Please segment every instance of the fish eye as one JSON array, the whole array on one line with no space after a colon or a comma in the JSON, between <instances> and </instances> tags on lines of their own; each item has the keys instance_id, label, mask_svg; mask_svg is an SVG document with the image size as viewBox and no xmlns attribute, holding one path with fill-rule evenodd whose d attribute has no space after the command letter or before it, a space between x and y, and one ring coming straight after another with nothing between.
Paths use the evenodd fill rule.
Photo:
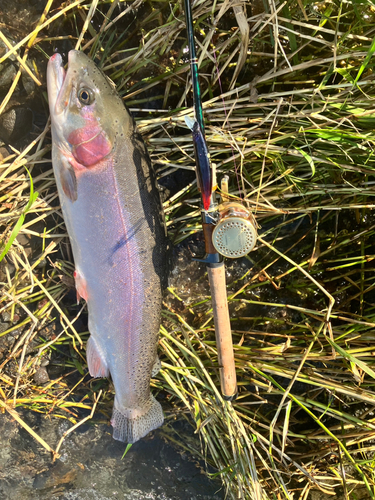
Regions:
<instances>
[{"instance_id":1,"label":"fish eye","mask_svg":"<svg viewBox=\"0 0 375 500\"><path fill-rule=\"evenodd\" d=\"M94 93L93 93L91 89L83 87L78 90L77 96L80 102L84 105L89 105L93 103L95 99Z\"/></svg>"}]
</instances>

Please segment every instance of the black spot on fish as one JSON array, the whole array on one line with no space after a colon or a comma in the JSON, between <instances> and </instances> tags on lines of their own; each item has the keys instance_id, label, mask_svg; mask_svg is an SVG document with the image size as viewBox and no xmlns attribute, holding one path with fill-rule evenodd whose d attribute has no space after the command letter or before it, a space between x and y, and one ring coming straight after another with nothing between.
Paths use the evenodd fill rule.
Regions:
<instances>
[{"instance_id":1,"label":"black spot on fish","mask_svg":"<svg viewBox=\"0 0 375 500\"><path fill-rule=\"evenodd\" d=\"M168 246L165 234L165 226L160 197L160 193L157 187L156 176L149 157L147 150L139 132L136 128L134 118L130 115L133 120L133 132L131 136L132 143L134 147L133 152L133 161L136 167L136 171L138 180L139 191L146 221L153 236L150 243L153 248L153 258L154 270L159 277L162 288L167 286L167 280L166 265L169 258L167 250Z\"/></svg>"}]
</instances>

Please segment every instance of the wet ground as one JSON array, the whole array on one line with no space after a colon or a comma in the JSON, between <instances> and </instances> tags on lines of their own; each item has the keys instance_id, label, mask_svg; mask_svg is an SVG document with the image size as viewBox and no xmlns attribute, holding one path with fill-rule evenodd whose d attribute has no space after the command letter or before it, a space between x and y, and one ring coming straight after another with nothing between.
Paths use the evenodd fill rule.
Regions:
<instances>
[{"instance_id":1,"label":"wet ground","mask_svg":"<svg viewBox=\"0 0 375 500\"><path fill-rule=\"evenodd\" d=\"M64 500L106 500L112 499L135 500L147 499L158 500L219 500L225 498L219 482L210 481L187 455L180 453L163 439L157 431L132 446L122 461L125 445L112 439L110 426L84 424L65 440L60 451L61 457L53 463L49 453L9 416L5 414L0 417L0 496L1 500L45 500L49 499ZM57 443L65 431L72 425L68 422L50 418L30 412L25 412L22 416L27 424L37 431L49 443Z\"/></svg>"}]
</instances>

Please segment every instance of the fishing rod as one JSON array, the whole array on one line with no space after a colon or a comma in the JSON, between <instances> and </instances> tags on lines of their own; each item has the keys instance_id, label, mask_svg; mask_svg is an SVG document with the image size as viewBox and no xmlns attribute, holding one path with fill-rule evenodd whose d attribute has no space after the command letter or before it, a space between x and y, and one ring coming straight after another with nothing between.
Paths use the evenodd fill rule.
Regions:
<instances>
[{"instance_id":1,"label":"fishing rod","mask_svg":"<svg viewBox=\"0 0 375 500\"><path fill-rule=\"evenodd\" d=\"M244 256L252 250L256 241L256 226L252 214L240 203L230 201L228 191L228 176L224 177L221 183L222 199L219 206L216 200L216 181L215 174L211 166L210 157L206 142L201 95L199 83L198 62L196 57L194 31L190 0L184 0L187 34L190 58L195 118L185 117L185 122L192 132L196 165L197 182L202 198L202 225L205 243L205 256L201 259L195 259L206 264L211 293L220 375L221 391L225 400L234 400L237 395L237 383L230 321L226 289L225 268L223 256L233 258Z\"/></svg>"}]
</instances>

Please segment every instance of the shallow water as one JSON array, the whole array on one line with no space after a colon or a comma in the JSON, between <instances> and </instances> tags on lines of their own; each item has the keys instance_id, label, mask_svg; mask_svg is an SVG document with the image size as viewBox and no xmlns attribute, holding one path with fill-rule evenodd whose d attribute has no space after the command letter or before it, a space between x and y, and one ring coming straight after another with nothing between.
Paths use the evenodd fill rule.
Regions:
<instances>
[{"instance_id":1,"label":"shallow water","mask_svg":"<svg viewBox=\"0 0 375 500\"><path fill-rule=\"evenodd\" d=\"M7 415L2 415L0 423L0 498L8 500L46 500L52 498L62 500L105 500L114 499L135 500L139 499L162 500L221 500L224 495L219 482L212 482L202 474L200 468L185 454L180 453L163 439L158 431L132 446L122 461L125 444L113 440L110 427L104 424L88 425L82 426L65 440L60 451L61 457L52 464L50 453L43 448L22 428ZM25 411L21 417L49 443L57 443L65 431L72 425L68 422Z\"/></svg>"}]
</instances>

